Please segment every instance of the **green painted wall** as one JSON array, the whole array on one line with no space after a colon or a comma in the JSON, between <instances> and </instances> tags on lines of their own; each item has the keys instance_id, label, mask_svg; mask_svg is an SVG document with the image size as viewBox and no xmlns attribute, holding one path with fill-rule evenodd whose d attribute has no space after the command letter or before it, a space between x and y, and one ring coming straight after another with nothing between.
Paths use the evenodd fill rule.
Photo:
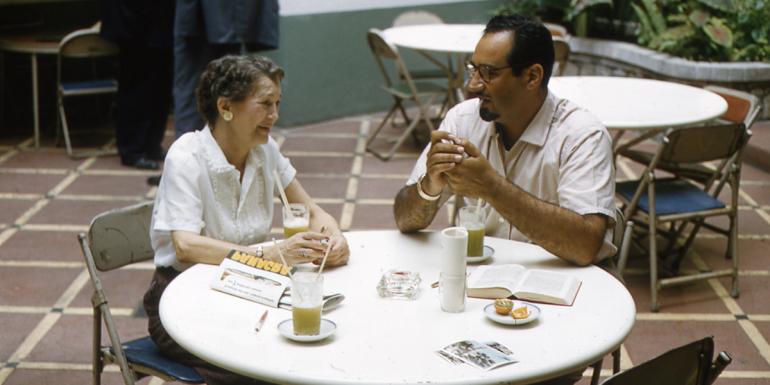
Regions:
<instances>
[{"instance_id":1,"label":"green painted wall","mask_svg":"<svg viewBox=\"0 0 770 385\"><path fill-rule=\"evenodd\" d=\"M280 31L281 35L280 49L263 53L269 56L285 69L286 77L283 83L283 95L279 125L287 127L347 116L387 110L393 101L380 87L383 81L366 42L366 33L371 27L385 29L391 25L393 19L401 13L418 7L407 7L281 17ZM490 18L491 12L500 2L495 0L485 1L472 1L419 7L438 15L448 23L484 23ZM403 54L411 64L419 56Z\"/></svg>"}]
</instances>

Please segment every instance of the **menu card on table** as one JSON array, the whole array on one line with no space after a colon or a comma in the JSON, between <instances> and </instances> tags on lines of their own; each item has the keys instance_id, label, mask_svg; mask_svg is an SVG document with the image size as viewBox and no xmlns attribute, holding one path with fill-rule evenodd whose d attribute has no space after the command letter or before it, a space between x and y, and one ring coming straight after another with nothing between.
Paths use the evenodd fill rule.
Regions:
<instances>
[{"instance_id":1,"label":"menu card on table","mask_svg":"<svg viewBox=\"0 0 770 385\"><path fill-rule=\"evenodd\" d=\"M267 260L241 251L232 250L220 265L216 274L209 286L216 290L269 306L278 307L279 302L286 289L290 284L289 272L290 268L280 263Z\"/></svg>"}]
</instances>

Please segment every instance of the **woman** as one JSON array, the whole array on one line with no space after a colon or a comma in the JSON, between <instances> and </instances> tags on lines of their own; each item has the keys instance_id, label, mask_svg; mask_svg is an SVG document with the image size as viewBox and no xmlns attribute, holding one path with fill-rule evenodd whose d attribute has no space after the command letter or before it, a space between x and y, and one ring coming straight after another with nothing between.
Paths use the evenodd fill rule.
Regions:
<instances>
[{"instance_id":1,"label":"woman","mask_svg":"<svg viewBox=\"0 0 770 385\"><path fill-rule=\"evenodd\" d=\"M159 319L158 306L163 290L179 272L196 263L219 264L232 249L248 252L273 261L280 261L279 251L288 264L319 263L325 251L327 239L331 248L326 264L332 266L346 264L349 254L348 245L335 220L314 202L295 178L296 172L287 158L283 157L269 133L278 117L283 71L267 58L256 56L230 56L211 61L202 75L196 94L199 110L208 124L203 130L182 135L169 149L155 203L151 231L152 244L155 251L156 273L143 302L149 318L149 333L162 352L178 361L195 367L208 384L257 383L252 380L209 364L193 356L178 345L169 337ZM276 183L281 183L290 202L306 204L310 212L310 231L296 234L278 245L260 246L255 244L265 241L270 231L273 213L273 199Z\"/></svg>"}]
</instances>

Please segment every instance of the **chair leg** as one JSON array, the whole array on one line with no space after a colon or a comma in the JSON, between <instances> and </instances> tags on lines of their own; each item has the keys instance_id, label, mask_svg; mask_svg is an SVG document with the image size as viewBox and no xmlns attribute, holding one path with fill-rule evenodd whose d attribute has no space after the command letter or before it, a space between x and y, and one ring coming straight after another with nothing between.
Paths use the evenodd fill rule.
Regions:
<instances>
[{"instance_id":1,"label":"chair leg","mask_svg":"<svg viewBox=\"0 0 770 385\"><path fill-rule=\"evenodd\" d=\"M71 157L73 156L72 148L71 144L66 115L63 104L63 98L59 95L58 102L58 106L59 112L65 144L67 154Z\"/></svg>"},{"instance_id":2,"label":"chair leg","mask_svg":"<svg viewBox=\"0 0 770 385\"><path fill-rule=\"evenodd\" d=\"M366 144L366 149L376 155L375 151L370 147L372 142L382 129L390 120L390 119L395 117L394 113L395 113L399 106L398 104L394 104L386 115L375 130L370 133L367 139Z\"/></svg>"},{"instance_id":3,"label":"chair leg","mask_svg":"<svg viewBox=\"0 0 770 385\"><path fill-rule=\"evenodd\" d=\"M658 297L658 266L657 243L656 235L657 233L657 221L655 207L655 194L654 183L650 183L648 188L649 216L648 224L649 228L649 245L650 267L651 300L650 307L652 312L658 312L659 308Z\"/></svg>"},{"instance_id":4,"label":"chair leg","mask_svg":"<svg viewBox=\"0 0 770 385\"><path fill-rule=\"evenodd\" d=\"M93 385L101 385L101 374L103 370L103 361L101 353L101 309L98 307L93 307L93 319L92 342L92 381Z\"/></svg>"},{"instance_id":5,"label":"chair leg","mask_svg":"<svg viewBox=\"0 0 770 385\"><path fill-rule=\"evenodd\" d=\"M619 346L615 351L612 352L613 364L613 374L617 374L620 370L621 350Z\"/></svg>"},{"instance_id":6,"label":"chair leg","mask_svg":"<svg viewBox=\"0 0 770 385\"><path fill-rule=\"evenodd\" d=\"M591 385L598 385L599 383L603 361L603 357L598 360L598 361L591 365L593 371L592 374L591 381Z\"/></svg>"},{"instance_id":7,"label":"chair leg","mask_svg":"<svg viewBox=\"0 0 770 385\"><path fill-rule=\"evenodd\" d=\"M738 282L739 278L738 273L738 262L739 256L737 248L738 241L737 218L737 209L734 214L730 216L730 229L728 245L730 249L730 253L732 256L732 264L733 268L732 275L732 279L731 296L736 299L739 295Z\"/></svg>"}]
</instances>

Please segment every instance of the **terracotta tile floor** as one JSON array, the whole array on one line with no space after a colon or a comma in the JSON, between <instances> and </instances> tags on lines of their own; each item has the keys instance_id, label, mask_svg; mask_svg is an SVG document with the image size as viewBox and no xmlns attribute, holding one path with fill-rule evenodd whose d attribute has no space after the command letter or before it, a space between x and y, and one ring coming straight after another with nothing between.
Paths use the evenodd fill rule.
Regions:
<instances>
[{"instance_id":1,"label":"terracotta tile floor","mask_svg":"<svg viewBox=\"0 0 770 385\"><path fill-rule=\"evenodd\" d=\"M0 146L0 340L0 384L81 384L90 382L90 286L74 235L86 229L91 218L100 212L154 197L155 190L144 182L153 173L120 167L117 157L92 158L76 161L66 157L62 148L46 147L37 151L30 148L31 139L3 139ZM643 259L631 260L627 274L629 289L637 302L637 323L622 349L622 365L629 368L668 349L706 335L714 335L717 347L733 353L734 361L716 383L727 385L770 384L770 257L767 252L770 241L770 173L746 165L742 183L740 235L741 269L741 297L734 299L726 295L727 281L717 280L663 290L661 312L650 314L648 280ZM302 185L347 229L393 228L392 199L403 184L420 150L409 140L391 161L385 163L363 152L366 131L379 122L377 114L319 123L275 132L277 140L298 169ZM145 322L138 311L141 296L151 276L150 266L110 272L104 277L122 337L128 339L144 334ZM703 263L713 268L724 266L724 240L705 230L699 237L686 267ZM641 170L638 166L620 161L618 179L632 178ZM106 384L121 383L114 366L103 376ZM437 229L448 225L446 215L441 215L431 227ZM142 383L162 384L159 379L144 379ZM763 122L763 129L770 132L770 122ZM589 383L587 376L580 383Z\"/></svg>"}]
</instances>

